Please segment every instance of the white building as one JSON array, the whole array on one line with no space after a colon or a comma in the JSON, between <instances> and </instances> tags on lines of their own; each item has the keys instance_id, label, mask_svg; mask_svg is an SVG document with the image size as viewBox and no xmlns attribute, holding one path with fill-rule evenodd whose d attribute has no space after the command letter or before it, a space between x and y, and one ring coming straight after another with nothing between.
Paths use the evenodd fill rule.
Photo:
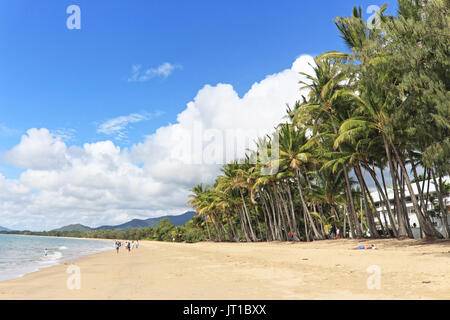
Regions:
<instances>
[{"instance_id":1,"label":"white building","mask_svg":"<svg viewBox=\"0 0 450 320\"><path fill-rule=\"evenodd\" d=\"M420 182L420 188L424 187L424 192L425 201L427 204L427 211L433 210L440 203L436 193L436 187L432 179L431 181ZM420 225L414 210L409 191L407 187L405 186L406 207L411 228L415 238L420 238ZM383 225L387 225L390 226L390 222L385 203L382 197L381 200L378 191L373 191L371 195L375 204L376 209L382 221ZM445 235L445 230L441 217L431 218L435 227L441 234ZM447 210L447 218L450 223L450 195L444 195L444 203ZM391 205L392 212L394 212L394 193L392 188L387 188L388 197ZM420 201L419 194L416 183L412 183L412 187L420 206ZM443 182L448 183L450 181L449 177L445 177ZM429 191L428 203L426 200L426 194L428 189ZM375 220L379 226L378 217L375 217Z\"/></svg>"}]
</instances>

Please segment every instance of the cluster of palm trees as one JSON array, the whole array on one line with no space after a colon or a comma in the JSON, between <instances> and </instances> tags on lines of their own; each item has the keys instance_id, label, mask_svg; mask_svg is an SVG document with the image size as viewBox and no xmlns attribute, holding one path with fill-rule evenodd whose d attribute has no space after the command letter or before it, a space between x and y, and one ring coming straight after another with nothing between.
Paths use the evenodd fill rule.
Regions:
<instances>
[{"instance_id":1,"label":"cluster of palm trees","mask_svg":"<svg viewBox=\"0 0 450 320\"><path fill-rule=\"evenodd\" d=\"M328 238L330 229L340 229L343 237L350 236L354 238L392 236L399 238L413 237L406 204L411 202L423 236L427 238L448 238L450 233L444 200L449 190L443 179L450 174L450 112L448 44L449 33L448 0L423 1L400 0L398 17L384 16L385 6L379 11L380 25L376 27L365 22L360 9L354 8L352 17L337 17L334 22L352 53L328 52L316 58L312 74L304 74L306 80L300 85L310 93L287 110L286 121L278 126L273 134L259 139L255 150L249 151L245 158L224 165L213 186L198 185L192 189L190 204L202 219L209 238L221 241L266 241L281 240L308 241ZM436 186L438 213L429 211L429 190L424 186L431 181ZM374 185L385 210L379 213L368 186ZM432 213L438 216L445 227L445 236L437 231L432 220ZM388 189L394 193L393 205L390 199ZM418 174L419 170L424 172L421 180Z\"/></svg>"}]
</instances>

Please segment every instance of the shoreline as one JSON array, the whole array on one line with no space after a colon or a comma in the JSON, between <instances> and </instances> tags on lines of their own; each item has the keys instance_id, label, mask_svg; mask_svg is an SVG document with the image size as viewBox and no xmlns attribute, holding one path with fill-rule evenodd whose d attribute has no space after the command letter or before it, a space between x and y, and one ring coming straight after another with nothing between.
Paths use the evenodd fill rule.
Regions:
<instances>
[{"instance_id":1,"label":"shoreline","mask_svg":"<svg viewBox=\"0 0 450 320\"><path fill-rule=\"evenodd\" d=\"M31 264L25 265L17 265L16 269L7 270L3 270L8 277L5 279L0 279L0 283L11 280L18 279L22 278L30 274L36 273L42 270L64 264L70 263L86 257L107 251L114 250L112 244L110 249L106 247L107 243L111 241L109 239L89 238L65 237L50 236L36 235L14 234L5 234L7 235L28 237L51 238L56 238L78 240L100 240L105 242L105 248L98 248L94 249L94 252L78 251L74 251L67 253L65 251L66 247L57 249L53 252L61 254L60 258L47 262L47 264L42 264L42 261L36 260L30 260Z\"/></svg>"},{"instance_id":2,"label":"shoreline","mask_svg":"<svg viewBox=\"0 0 450 320\"><path fill-rule=\"evenodd\" d=\"M113 249L90 255L39 270L21 277L0 282L0 299L99 300L109 299L158 300L244 300L351 299L450 299L450 241L439 241L431 243L420 240L357 240L342 239L308 243L281 242L239 243L202 242L191 244L141 240L139 248L127 253L122 247L118 255ZM370 266L378 266L381 271L381 288L373 290L367 287ZM69 266L77 266L80 271L80 289L69 290L67 283L76 273L67 273ZM350 250L357 245L375 243L379 250Z\"/></svg>"},{"instance_id":3,"label":"shoreline","mask_svg":"<svg viewBox=\"0 0 450 320\"><path fill-rule=\"evenodd\" d=\"M24 278L25 276L39 272L45 269L54 267L58 266L62 264L66 265L69 263L71 263L84 258L87 257L99 254L108 251L113 250L115 249L106 249L101 251L93 253L86 254L81 256L70 258L66 260L62 259L61 261L55 261L55 264L51 264L46 266L36 266L37 270L26 272L22 274L13 276L13 277L7 279L1 280L0 279L0 284L3 282L17 279Z\"/></svg>"}]
</instances>

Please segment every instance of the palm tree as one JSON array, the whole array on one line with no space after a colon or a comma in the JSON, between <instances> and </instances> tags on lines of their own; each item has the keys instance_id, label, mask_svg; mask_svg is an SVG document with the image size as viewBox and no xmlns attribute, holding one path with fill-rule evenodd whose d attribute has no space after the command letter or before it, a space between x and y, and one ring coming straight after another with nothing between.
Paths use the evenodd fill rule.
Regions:
<instances>
[{"instance_id":1,"label":"palm tree","mask_svg":"<svg viewBox=\"0 0 450 320\"><path fill-rule=\"evenodd\" d=\"M267 136L258 140L256 150L251 150L241 162L234 161L223 166L222 172L213 187L195 186L189 203L204 219L209 234L208 222L212 224L217 240L239 239L238 224L245 239L255 241L257 232L263 239L262 220L267 240L286 240L288 231L298 240L303 238L307 240L324 238L327 226L349 222L352 237L362 237L362 230L369 230L372 237L378 236L375 219L384 227L367 185L363 169L369 173L386 208L394 236L402 238L412 235L406 210L407 189L420 225L427 238L440 237L426 212L429 198L429 191L425 199L425 180L420 187L416 167L424 167L426 176L436 184L443 223L448 224L442 196L449 192L441 178L450 173L449 155L450 149L448 106L450 87L447 36L440 31L448 27L447 10L442 1L430 1L424 6L418 6L419 1L399 0L399 17L384 16L385 6L379 11L383 30L369 27L362 18L362 9L354 7L351 18L339 17L333 20L352 54L330 51L316 58L312 74L303 74L307 79L301 83L310 93L286 113L289 121L276 127L274 136L278 137L279 149L272 149L278 142ZM383 172L386 168L390 173L394 197L394 210L392 210L387 190L388 186ZM417 198L405 166L411 166L419 193ZM352 172L356 177L360 189L353 189ZM381 174L380 182L377 167ZM447 225L447 237L450 232Z\"/></svg>"},{"instance_id":2,"label":"palm tree","mask_svg":"<svg viewBox=\"0 0 450 320\"><path fill-rule=\"evenodd\" d=\"M329 168L321 167L320 171L313 173L316 183L313 189L313 193L310 195L311 201L318 204L327 205L329 208L329 213L328 217L325 217L327 223L341 226L343 223L343 218L339 213L339 207L347 204L345 192L345 182L343 174L343 169L341 168L336 172Z\"/></svg>"},{"instance_id":3,"label":"palm tree","mask_svg":"<svg viewBox=\"0 0 450 320\"><path fill-rule=\"evenodd\" d=\"M400 168L409 190L415 211L419 221L427 237L439 237L438 232L427 222L420 209L405 167L404 162L401 158L396 146L388 135L391 129L387 124L389 115L386 111L388 104L392 103L392 97L385 92L383 82L387 80L387 76L381 75L378 69L375 75L372 71L366 78L361 76L359 83L361 86L361 94L359 95L349 91L342 92L342 94L352 98L353 102L359 107L359 112L351 118L344 121L339 130L340 135L336 140L338 142L352 139L355 135L365 131L375 130L381 135L392 178L399 227L398 234L399 238L408 237L403 214L400 211L401 206L398 193L396 170L394 164L393 154ZM377 77L381 80L377 83L374 81Z\"/></svg>"},{"instance_id":4,"label":"palm tree","mask_svg":"<svg viewBox=\"0 0 450 320\"><path fill-rule=\"evenodd\" d=\"M305 221L309 221L309 225L313 232L314 238L319 239L323 239L316 227L305 199L303 189L307 183L305 174L308 170L307 169L312 163L312 156L308 149L305 146L308 140L307 139L304 131L302 132L294 127L295 126L286 123L279 126L278 131L279 135L280 155L279 165L287 170L291 170L295 177L303 209Z\"/></svg>"},{"instance_id":5,"label":"palm tree","mask_svg":"<svg viewBox=\"0 0 450 320\"><path fill-rule=\"evenodd\" d=\"M309 82L301 82L305 88L310 89L309 99L307 103L303 104L299 104L294 116L296 120L297 126L301 127L307 119L313 124L309 127L313 132L317 132L316 137L316 142L321 143L326 138L332 136L337 136L339 127L346 118L350 106L345 99L342 99L339 93L344 87L344 82L349 82L348 78L348 74L344 72L340 64L327 58L317 57L315 60L314 75L307 75ZM349 218L351 230L353 235L358 238L362 237L362 232L356 216L355 206L353 200L348 169L346 165L343 166L344 177L346 184L346 194L351 216ZM343 152L342 148L338 146L339 152Z\"/></svg>"},{"instance_id":6,"label":"palm tree","mask_svg":"<svg viewBox=\"0 0 450 320\"><path fill-rule=\"evenodd\" d=\"M192 199L188 201L188 205L189 205L196 210L198 216L201 209L204 204L202 202L201 203L203 194L206 192L206 188L204 188L203 184L199 184L194 187L194 188L190 189L191 193L188 197ZM208 224L208 220L207 216L201 216L202 220L206 221L205 222L208 234L208 238L211 239L211 236Z\"/></svg>"},{"instance_id":7,"label":"palm tree","mask_svg":"<svg viewBox=\"0 0 450 320\"><path fill-rule=\"evenodd\" d=\"M237 190L242 201L242 206L239 211L242 214L241 219L241 225L246 239L248 238L247 231L248 230L250 234L252 241L256 241L256 236L252 226L252 223L249 211L247 206L247 202L244 196L245 193L248 192L246 179L245 174L245 170L241 169L237 161L232 162L223 166L222 171L223 175L217 179L217 188L222 191L226 193L230 193L234 190Z\"/></svg>"}]
</instances>

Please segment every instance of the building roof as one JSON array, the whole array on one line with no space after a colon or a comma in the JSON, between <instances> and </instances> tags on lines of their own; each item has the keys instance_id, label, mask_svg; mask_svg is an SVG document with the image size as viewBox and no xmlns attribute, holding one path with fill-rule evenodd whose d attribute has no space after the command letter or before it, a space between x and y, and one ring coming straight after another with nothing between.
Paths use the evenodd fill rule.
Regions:
<instances>
[{"instance_id":1,"label":"building roof","mask_svg":"<svg viewBox=\"0 0 450 320\"><path fill-rule=\"evenodd\" d=\"M378 191L375 189L376 190L371 192L371 195L375 203L375 204L379 202L380 202L380 197ZM390 201L394 199L394 194L392 186L387 186L388 197ZM432 193L436 193L436 187L433 181L434 180L430 180L429 187L429 192ZM416 182L412 183L413 190L415 195L419 195ZM405 184L405 196L408 197L410 196L409 190L407 186ZM444 177L443 178L443 182L448 183L450 183L450 179L448 176ZM428 180L427 180L424 185L425 193L427 189ZM420 181L420 188L422 188L423 181Z\"/></svg>"}]
</instances>

